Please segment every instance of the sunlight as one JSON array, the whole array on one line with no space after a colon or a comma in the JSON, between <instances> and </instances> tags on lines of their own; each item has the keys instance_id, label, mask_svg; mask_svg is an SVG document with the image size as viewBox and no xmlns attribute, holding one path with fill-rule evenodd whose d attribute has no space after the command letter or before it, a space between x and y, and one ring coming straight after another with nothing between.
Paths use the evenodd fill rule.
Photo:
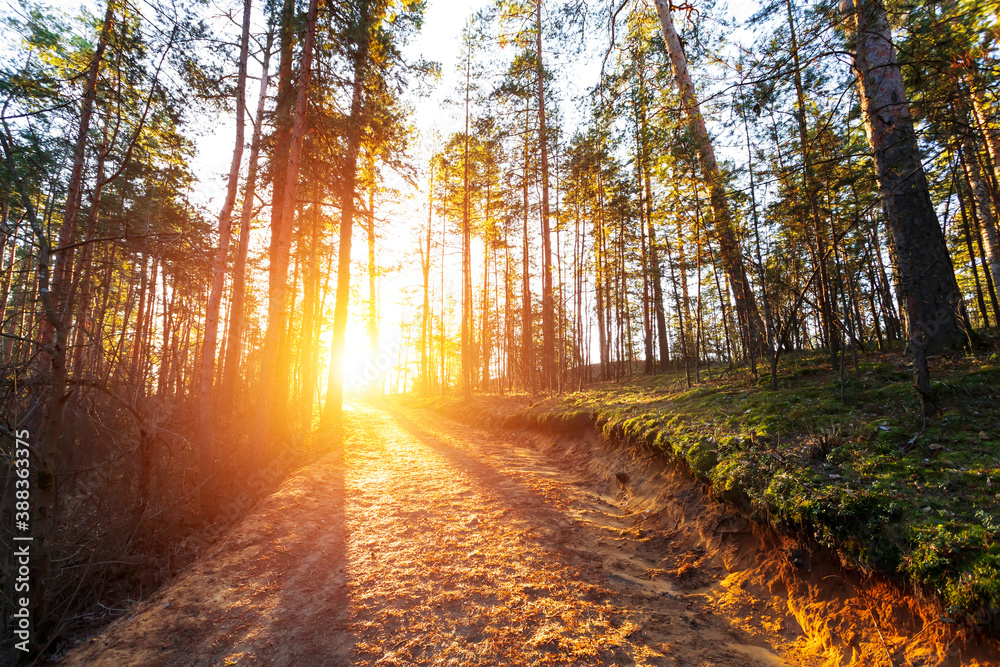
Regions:
<instances>
[{"instance_id":1,"label":"sunlight","mask_svg":"<svg viewBox=\"0 0 1000 667\"><path fill-rule=\"evenodd\" d=\"M379 344L376 350L371 350L367 322L355 314L368 306L352 301L346 332L344 359L344 395L362 396L373 390L380 390L392 372L398 371L397 365L400 349L400 323L403 317L403 309L395 304L382 303L383 312L380 318ZM329 351L332 340L332 323L327 322L320 339L323 356L321 360L321 386L324 393L329 371Z\"/></svg>"}]
</instances>

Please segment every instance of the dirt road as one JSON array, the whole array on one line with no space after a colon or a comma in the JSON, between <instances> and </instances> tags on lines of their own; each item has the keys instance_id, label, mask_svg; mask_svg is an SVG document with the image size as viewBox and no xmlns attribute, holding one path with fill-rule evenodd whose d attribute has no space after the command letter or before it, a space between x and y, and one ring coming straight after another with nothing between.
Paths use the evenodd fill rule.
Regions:
<instances>
[{"instance_id":1,"label":"dirt road","mask_svg":"<svg viewBox=\"0 0 1000 667\"><path fill-rule=\"evenodd\" d=\"M740 587L720 558L689 544L670 544L672 522L650 523L652 509L628 500L627 487L637 482L599 462L582 462L532 435L499 436L422 411L357 405L350 412L345 448L296 474L185 575L63 660L66 665L464 665L745 665L820 664L822 646L809 644L798 624L766 613L771 600L757 606L751 595L735 605L716 594L726 586Z\"/></svg>"}]
</instances>

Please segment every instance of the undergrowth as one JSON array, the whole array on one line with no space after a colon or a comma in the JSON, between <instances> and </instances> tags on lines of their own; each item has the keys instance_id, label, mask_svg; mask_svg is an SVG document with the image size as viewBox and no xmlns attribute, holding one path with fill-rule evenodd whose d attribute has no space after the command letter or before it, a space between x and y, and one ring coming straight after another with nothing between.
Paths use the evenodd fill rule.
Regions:
<instances>
[{"instance_id":1,"label":"undergrowth","mask_svg":"<svg viewBox=\"0 0 1000 667\"><path fill-rule=\"evenodd\" d=\"M873 354L836 373L823 355L802 353L788 360L777 390L771 390L765 378L752 379L746 371L720 372L687 389L681 374L644 376L544 398L523 396L476 396L470 405L456 399L432 401L439 408L505 424L561 430L593 427L621 443L645 442L671 459L685 462L695 476L710 486L715 497L738 507L743 513L789 532L809 536L837 551L848 565L902 577L923 591L935 593L945 607L945 620L968 623L995 635L1000 627L1000 361L997 354L933 359L932 374L941 410L934 419L924 420L908 362L899 353Z\"/></svg>"}]
</instances>

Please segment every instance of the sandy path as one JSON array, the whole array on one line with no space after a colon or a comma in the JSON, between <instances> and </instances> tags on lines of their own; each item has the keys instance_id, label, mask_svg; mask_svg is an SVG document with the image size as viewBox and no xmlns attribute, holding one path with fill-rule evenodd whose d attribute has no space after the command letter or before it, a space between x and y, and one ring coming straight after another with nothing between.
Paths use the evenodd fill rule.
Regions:
<instances>
[{"instance_id":1,"label":"sandy path","mask_svg":"<svg viewBox=\"0 0 1000 667\"><path fill-rule=\"evenodd\" d=\"M187 573L63 661L69 665L520 665L524 664L785 665L765 642L752 640L714 611L709 598L688 587L680 593L660 569L663 543L630 529L635 525L609 488L595 485L569 461L559 461L529 446L425 412L357 406L351 413L344 453L330 456L296 474Z\"/></svg>"}]
</instances>

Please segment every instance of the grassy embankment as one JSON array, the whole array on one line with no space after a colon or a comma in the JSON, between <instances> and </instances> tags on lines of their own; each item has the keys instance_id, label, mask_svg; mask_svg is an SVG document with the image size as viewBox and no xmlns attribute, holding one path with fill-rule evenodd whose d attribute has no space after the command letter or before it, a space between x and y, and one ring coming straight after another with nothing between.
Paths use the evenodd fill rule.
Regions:
<instances>
[{"instance_id":1,"label":"grassy embankment","mask_svg":"<svg viewBox=\"0 0 1000 667\"><path fill-rule=\"evenodd\" d=\"M687 390L681 373L639 378L532 401L526 397L476 397L472 406L437 400L439 408L487 413L505 423L550 427L589 423L620 442L644 441L668 458L684 462L699 479L711 485L713 495L740 508L746 514L790 532L808 535L836 550L852 566L896 575L941 598L948 620L971 623L995 635L1000 627L1000 372L1000 354L932 359L932 375L942 411L933 420L924 421L907 360L897 353L869 356L840 376L820 355L789 355L785 360L778 390L771 390L767 375L755 381L743 370L731 373L714 370L711 382L703 370L701 383Z\"/></svg>"}]
</instances>

